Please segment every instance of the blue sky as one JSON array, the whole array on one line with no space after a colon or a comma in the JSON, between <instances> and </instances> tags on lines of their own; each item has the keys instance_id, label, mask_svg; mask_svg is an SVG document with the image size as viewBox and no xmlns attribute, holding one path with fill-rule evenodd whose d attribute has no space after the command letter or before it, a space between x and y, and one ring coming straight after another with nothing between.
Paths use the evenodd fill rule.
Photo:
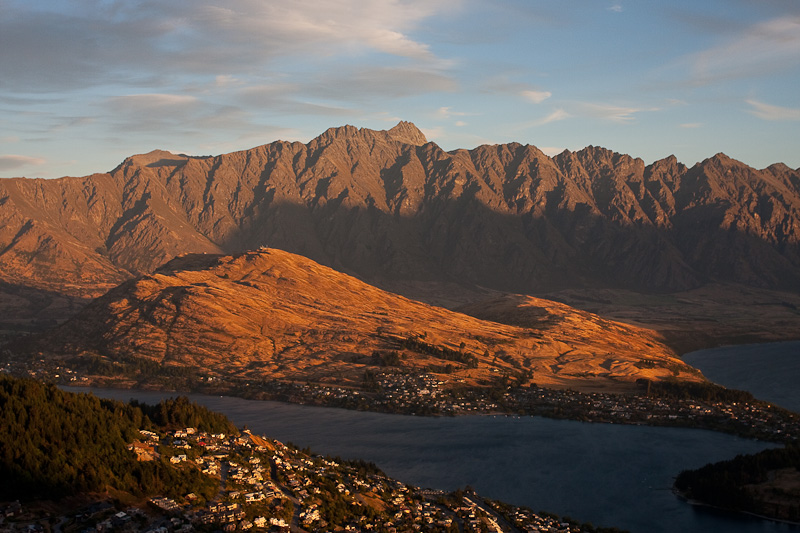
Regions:
<instances>
[{"instance_id":1,"label":"blue sky","mask_svg":"<svg viewBox=\"0 0 800 533\"><path fill-rule=\"evenodd\" d=\"M195 155L220 154L281 140L306 142L329 127L347 124L385 130L400 120L412 121L432 140L447 150L514 141L537 146L549 154L596 145L641 158L648 164L672 154L689 166L720 151L759 169L779 161L800 168L800 3L795 0L612 1L598 0L340 0L332 1L286 0L0 0L0 176L56 177L109 171L129 155L160 149Z\"/></svg>"}]
</instances>

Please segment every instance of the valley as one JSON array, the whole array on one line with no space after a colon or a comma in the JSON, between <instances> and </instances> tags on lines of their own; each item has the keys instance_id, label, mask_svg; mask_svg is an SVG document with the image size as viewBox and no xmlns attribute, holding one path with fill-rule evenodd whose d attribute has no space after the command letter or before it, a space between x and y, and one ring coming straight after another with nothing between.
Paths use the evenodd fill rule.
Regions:
<instances>
[{"instance_id":1,"label":"valley","mask_svg":"<svg viewBox=\"0 0 800 533\"><path fill-rule=\"evenodd\" d=\"M195 392L378 412L424 415L508 414L620 424L700 428L791 445L800 433L799 416L742 393L711 384L679 355L705 346L795 339L800 327L800 171L778 164L758 171L720 153L689 168L670 157L646 166L642 160L594 146L549 157L534 146L513 143L444 152L411 123L401 122L387 131L334 127L308 143L280 141L232 154L196 157L158 150L130 157L109 173L54 180L0 179L0 343L2 372L68 385Z\"/></svg>"}]
</instances>

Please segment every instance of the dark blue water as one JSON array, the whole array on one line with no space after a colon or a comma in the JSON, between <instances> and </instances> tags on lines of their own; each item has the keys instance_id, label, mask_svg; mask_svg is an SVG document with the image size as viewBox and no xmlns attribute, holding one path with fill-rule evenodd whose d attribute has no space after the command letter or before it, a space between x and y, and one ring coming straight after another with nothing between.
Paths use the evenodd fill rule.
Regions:
<instances>
[{"instance_id":1,"label":"dark blue water","mask_svg":"<svg viewBox=\"0 0 800 533\"><path fill-rule=\"evenodd\" d=\"M373 461L390 475L412 485L449 490L470 485L483 495L571 517L597 526L620 527L635 533L681 532L799 532L798 527L693 507L678 499L670 490L675 475L683 469L694 468L743 453L753 453L772 445L702 430L595 424L534 418L484 417L430 418L379 414L244 400L235 398L194 395L190 398L230 417L236 424L301 447L309 446L314 452ZM125 400L134 397L150 403L171 395L164 393L94 389L97 395Z\"/></svg>"},{"instance_id":2,"label":"dark blue water","mask_svg":"<svg viewBox=\"0 0 800 533\"><path fill-rule=\"evenodd\" d=\"M782 343L745 345L736 347L725 347L694 352L683 357L686 362L700 369L708 379L729 388L743 389L751 392L758 398L800 413L800 341Z\"/></svg>"}]
</instances>

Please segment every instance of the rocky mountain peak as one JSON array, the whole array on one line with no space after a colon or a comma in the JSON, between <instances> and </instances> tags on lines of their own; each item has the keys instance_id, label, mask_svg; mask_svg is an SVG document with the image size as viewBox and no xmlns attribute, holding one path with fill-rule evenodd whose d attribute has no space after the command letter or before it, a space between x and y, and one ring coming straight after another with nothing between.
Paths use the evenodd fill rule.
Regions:
<instances>
[{"instance_id":1,"label":"rocky mountain peak","mask_svg":"<svg viewBox=\"0 0 800 533\"><path fill-rule=\"evenodd\" d=\"M421 146L428 142L424 134L413 123L405 121L401 121L387 132L391 138L397 141L412 145Z\"/></svg>"},{"instance_id":2,"label":"rocky mountain peak","mask_svg":"<svg viewBox=\"0 0 800 533\"><path fill-rule=\"evenodd\" d=\"M319 136L320 139L325 138L334 138L349 137L356 136L363 128L358 128L352 125L347 124L347 125L335 127L328 128L323 134Z\"/></svg>"},{"instance_id":3,"label":"rocky mountain peak","mask_svg":"<svg viewBox=\"0 0 800 533\"><path fill-rule=\"evenodd\" d=\"M742 163L731 158L724 153L720 152L705 160L700 163L701 166L705 165L709 165L719 167L740 166L742 167L747 166Z\"/></svg>"},{"instance_id":4,"label":"rocky mountain peak","mask_svg":"<svg viewBox=\"0 0 800 533\"><path fill-rule=\"evenodd\" d=\"M180 154L175 154L165 150L156 149L144 154L139 154L131 156L125 159L123 166L127 165L144 166L150 166L173 165L187 160L188 156Z\"/></svg>"},{"instance_id":5,"label":"rocky mountain peak","mask_svg":"<svg viewBox=\"0 0 800 533\"><path fill-rule=\"evenodd\" d=\"M351 125L347 125L328 129L316 139L324 144L329 144L335 140L354 139L360 138L372 141L378 140L386 142L391 141L399 142L416 146L422 146L428 142L425 136L412 122L400 121L397 125L388 130L373 130L366 128L357 128Z\"/></svg>"}]
</instances>

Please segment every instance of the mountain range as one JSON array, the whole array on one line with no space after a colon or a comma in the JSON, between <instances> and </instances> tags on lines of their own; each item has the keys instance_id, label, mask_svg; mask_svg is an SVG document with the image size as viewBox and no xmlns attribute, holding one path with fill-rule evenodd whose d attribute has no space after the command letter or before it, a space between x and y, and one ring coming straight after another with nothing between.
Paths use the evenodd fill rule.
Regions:
<instances>
[{"instance_id":1,"label":"mountain range","mask_svg":"<svg viewBox=\"0 0 800 533\"><path fill-rule=\"evenodd\" d=\"M402 292L431 293L430 286L527 294L554 294L565 291L627 291L652 295L703 290L709 286L777 295L768 302L785 308L787 321L797 319L796 296L800 287L800 171L778 163L759 171L720 153L689 168L671 156L647 165L640 159L594 146L549 157L534 146L513 143L446 152L430 141L411 123L401 122L385 132L344 126L330 129L308 143L278 141L248 150L216 156L189 156L160 151L130 157L109 173L51 180L17 178L0 180L0 290L9 322L36 318L61 320L74 314L90 299L135 276L150 273L173 257L187 253L233 254L266 246L290 251L377 285Z\"/></svg>"}]
</instances>

